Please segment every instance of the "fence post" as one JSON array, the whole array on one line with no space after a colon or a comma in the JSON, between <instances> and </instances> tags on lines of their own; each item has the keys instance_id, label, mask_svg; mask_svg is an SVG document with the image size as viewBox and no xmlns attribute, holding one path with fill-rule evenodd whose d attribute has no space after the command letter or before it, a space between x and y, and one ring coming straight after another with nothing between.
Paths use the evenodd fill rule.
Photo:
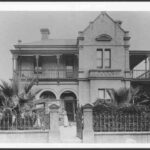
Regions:
<instances>
[{"instance_id":1,"label":"fence post","mask_svg":"<svg viewBox=\"0 0 150 150\"><path fill-rule=\"evenodd\" d=\"M83 142L94 143L94 138L93 123L93 105L92 105L88 103L89 104L85 104L83 107L83 121L84 125L83 134Z\"/></svg>"},{"instance_id":2,"label":"fence post","mask_svg":"<svg viewBox=\"0 0 150 150\"><path fill-rule=\"evenodd\" d=\"M59 113L58 109L59 111L59 106L55 104L53 104L49 107L50 109L50 124L49 139L49 143L60 143L60 137L59 122Z\"/></svg>"}]
</instances>

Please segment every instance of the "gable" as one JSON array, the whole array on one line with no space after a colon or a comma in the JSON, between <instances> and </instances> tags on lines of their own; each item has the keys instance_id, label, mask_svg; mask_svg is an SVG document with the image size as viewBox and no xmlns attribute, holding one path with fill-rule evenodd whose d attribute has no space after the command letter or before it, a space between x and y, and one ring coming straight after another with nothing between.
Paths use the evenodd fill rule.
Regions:
<instances>
[{"instance_id":1,"label":"gable","mask_svg":"<svg viewBox=\"0 0 150 150\"><path fill-rule=\"evenodd\" d=\"M114 21L111 17L106 14L108 13L102 12L94 21L90 22L89 26L82 32L79 32L79 37L83 37L84 40L80 43L93 44L99 44L103 42L104 41L109 41L111 45L112 44L118 44L122 45L124 41L123 40L123 39L125 32L120 26L121 26L121 21ZM100 41L102 42L99 42Z\"/></svg>"}]
</instances>

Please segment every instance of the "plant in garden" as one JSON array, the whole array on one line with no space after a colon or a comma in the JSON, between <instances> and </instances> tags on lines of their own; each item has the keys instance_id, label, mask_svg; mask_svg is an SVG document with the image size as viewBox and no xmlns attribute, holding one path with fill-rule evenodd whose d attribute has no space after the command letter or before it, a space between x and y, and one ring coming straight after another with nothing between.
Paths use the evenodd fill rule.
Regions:
<instances>
[{"instance_id":1,"label":"plant in garden","mask_svg":"<svg viewBox=\"0 0 150 150\"><path fill-rule=\"evenodd\" d=\"M131 92L130 94L130 89L124 87L122 88L121 88L117 90L114 89L108 90L107 91L109 95L112 100L112 104L117 107L128 106L131 104L131 100L130 96Z\"/></svg>"},{"instance_id":2,"label":"plant in garden","mask_svg":"<svg viewBox=\"0 0 150 150\"><path fill-rule=\"evenodd\" d=\"M33 104L33 100L35 96L40 90L39 90L36 92L31 92L31 90L34 84L35 80L34 79L30 82L26 83L21 93L18 92L18 87L16 82L13 82L9 83L5 81L2 80L0 86L0 128L3 129L9 129L12 125L17 123L17 128L22 129L27 125L25 125L23 128L23 124L22 124L27 118L28 122L27 120L28 124L30 121L30 125L32 125L33 121L32 112ZM10 124L6 126L6 123L8 123Z\"/></svg>"},{"instance_id":3,"label":"plant in garden","mask_svg":"<svg viewBox=\"0 0 150 150\"><path fill-rule=\"evenodd\" d=\"M1 100L0 104L1 102L1 108L2 106L3 110L9 109L11 111L13 109L14 105L13 101L15 96L16 98L17 96L17 92L16 94L17 89L14 90L13 85L8 83L7 82L2 80L1 82L2 82L0 85L0 102Z\"/></svg>"},{"instance_id":4,"label":"plant in garden","mask_svg":"<svg viewBox=\"0 0 150 150\"><path fill-rule=\"evenodd\" d=\"M136 86L131 88L131 93L132 93L131 97L133 104L138 105L143 105L147 106L150 105L150 88L148 87L140 86Z\"/></svg>"},{"instance_id":5,"label":"plant in garden","mask_svg":"<svg viewBox=\"0 0 150 150\"><path fill-rule=\"evenodd\" d=\"M35 96L39 91L35 92L37 93L32 93L31 90L34 84L35 80L34 79L30 82L25 84L25 85L22 92L20 94L18 91L18 87L16 82L10 83L7 82L2 80L0 86L0 107L1 107L3 111L5 111L7 107L7 111L9 109L12 113L14 109L17 113L21 113L21 109L23 109L23 107L31 108L32 107L32 103L31 103Z\"/></svg>"}]
</instances>

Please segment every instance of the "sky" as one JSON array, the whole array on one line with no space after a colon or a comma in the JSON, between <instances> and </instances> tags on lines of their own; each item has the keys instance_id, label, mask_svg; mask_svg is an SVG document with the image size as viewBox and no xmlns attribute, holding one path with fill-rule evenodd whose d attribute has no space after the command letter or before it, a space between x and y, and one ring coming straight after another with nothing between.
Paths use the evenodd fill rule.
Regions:
<instances>
[{"instance_id":1,"label":"sky","mask_svg":"<svg viewBox=\"0 0 150 150\"><path fill-rule=\"evenodd\" d=\"M88 26L89 22L94 20L100 13L100 11L0 11L0 69L0 79L7 80L12 79L12 56L9 49L13 49L14 44L16 44L18 40L22 40L22 42L29 42L38 41L41 39L40 28L49 28L50 32L50 38L55 39L71 38L76 39L78 32L84 30ZM126 30L130 31L131 41L130 39L131 50L150 50L150 11L109 11L107 12L113 19L122 21L122 27Z\"/></svg>"}]
</instances>

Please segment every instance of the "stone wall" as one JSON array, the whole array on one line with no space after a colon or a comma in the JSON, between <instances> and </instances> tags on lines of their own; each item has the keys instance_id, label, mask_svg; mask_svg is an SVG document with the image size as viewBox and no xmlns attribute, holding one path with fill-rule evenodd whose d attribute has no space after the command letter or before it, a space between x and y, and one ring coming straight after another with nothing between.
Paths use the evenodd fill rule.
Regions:
<instances>
[{"instance_id":1,"label":"stone wall","mask_svg":"<svg viewBox=\"0 0 150 150\"><path fill-rule=\"evenodd\" d=\"M48 129L47 131L36 131L32 130L28 131L27 130L25 131L21 131L15 130L17 131L0 131L0 143L45 143L49 142L49 133Z\"/></svg>"}]
</instances>

